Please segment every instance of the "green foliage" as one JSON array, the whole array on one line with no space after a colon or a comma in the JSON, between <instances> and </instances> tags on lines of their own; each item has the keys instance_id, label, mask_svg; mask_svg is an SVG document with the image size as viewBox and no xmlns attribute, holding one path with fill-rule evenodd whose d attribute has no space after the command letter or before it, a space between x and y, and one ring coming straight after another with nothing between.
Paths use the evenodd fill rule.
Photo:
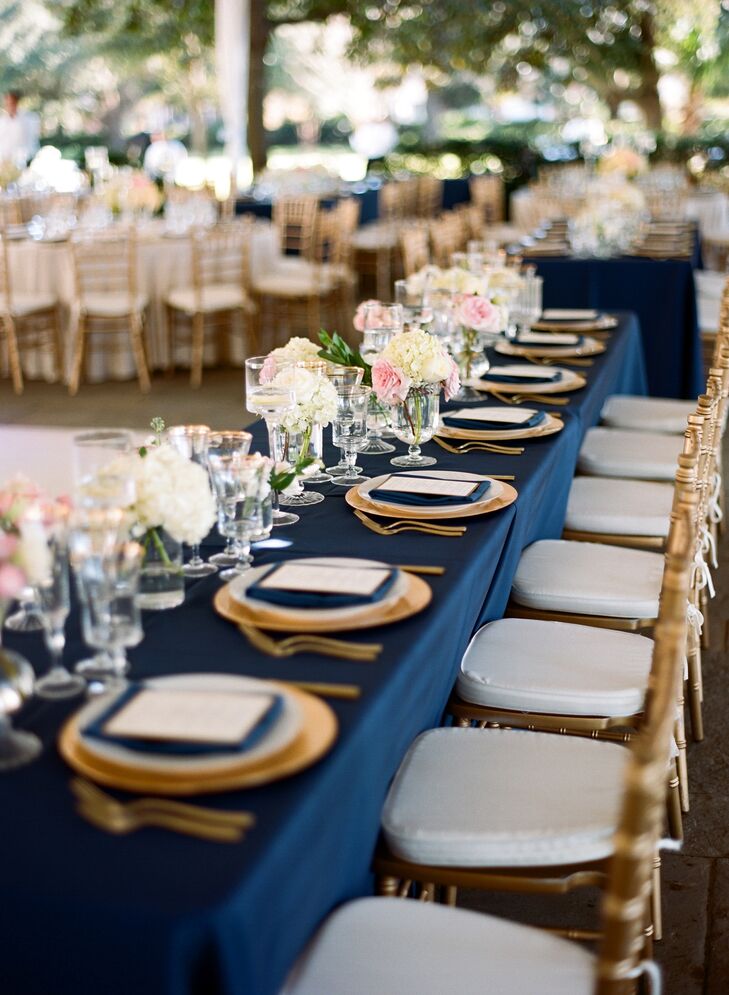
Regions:
<instances>
[{"instance_id":1,"label":"green foliage","mask_svg":"<svg viewBox=\"0 0 729 995\"><path fill-rule=\"evenodd\" d=\"M307 457L301 456L290 470L276 472L272 469L269 479L270 485L273 491L280 493L287 489L302 472L317 461L312 457Z\"/></svg>"},{"instance_id":2,"label":"green foliage","mask_svg":"<svg viewBox=\"0 0 729 995\"><path fill-rule=\"evenodd\" d=\"M321 358L337 365L354 366L364 369L362 383L367 386L371 386L371 368L364 360L359 351L353 350L337 332L329 333L322 328L318 335L323 347L318 354Z\"/></svg>"}]
</instances>

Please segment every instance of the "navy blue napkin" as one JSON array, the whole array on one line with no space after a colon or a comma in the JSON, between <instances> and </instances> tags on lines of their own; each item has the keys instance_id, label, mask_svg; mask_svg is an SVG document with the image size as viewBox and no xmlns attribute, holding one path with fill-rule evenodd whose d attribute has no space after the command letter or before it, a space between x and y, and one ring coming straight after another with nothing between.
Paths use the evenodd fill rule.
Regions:
<instances>
[{"instance_id":1,"label":"navy blue napkin","mask_svg":"<svg viewBox=\"0 0 729 995\"><path fill-rule=\"evenodd\" d=\"M480 377L484 381L488 381L500 383L531 384L542 384L559 382L562 378L562 371L554 371L553 375L545 377L523 377L499 374L497 367Z\"/></svg>"},{"instance_id":2,"label":"navy blue napkin","mask_svg":"<svg viewBox=\"0 0 729 995\"><path fill-rule=\"evenodd\" d=\"M514 431L534 427L542 423L546 417L545 411L536 411L528 420L518 423L508 423L501 421L491 421L479 419L470 419L466 417L456 417L444 415L442 421L448 427L470 430L497 430Z\"/></svg>"},{"instance_id":3,"label":"navy blue napkin","mask_svg":"<svg viewBox=\"0 0 729 995\"><path fill-rule=\"evenodd\" d=\"M264 588L259 585L271 573L279 567L277 563L257 581L246 589L246 597L276 605L298 608L331 608L361 605L378 602L384 598L394 584L398 574L398 570L391 570L389 574L371 595L361 595L346 593L346 569L341 567L342 579L342 592L337 594L309 591L292 591L281 589Z\"/></svg>"},{"instance_id":4,"label":"navy blue napkin","mask_svg":"<svg viewBox=\"0 0 729 995\"><path fill-rule=\"evenodd\" d=\"M475 503L483 499L491 485L491 480L484 480L468 497L442 496L427 495L404 492L376 489L368 492L368 497L384 502L409 506L428 507L445 507Z\"/></svg>"},{"instance_id":5,"label":"navy blue napkin","mask_svg":"<svg viewBox=\"0 0 729 995\"><path fill-rule=\"evenodd\" d=\"M258 722L238 744L230 744L170 741L130 738L107 734L104 730L105 724L131 700L146 687L141 683L133 683L118 697L92 722L82 730L81 734L141 752L183 756L196 756L215 753L244 752L256 745L273 727L280 717L283 707L283 696L271 693L271 703Z\"/></svg>"}]
</instances>

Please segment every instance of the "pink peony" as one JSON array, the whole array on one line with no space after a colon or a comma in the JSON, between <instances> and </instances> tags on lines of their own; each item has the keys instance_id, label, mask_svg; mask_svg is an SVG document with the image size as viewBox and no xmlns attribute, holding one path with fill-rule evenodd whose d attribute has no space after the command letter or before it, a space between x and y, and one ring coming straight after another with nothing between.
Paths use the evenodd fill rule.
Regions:
<instances>
[{"instance_id":1,"label":"pink peony","mask_svg":"<svg viewBox=\"0 0 729 995\"><path fill-rule=\"evenodd\" d=\"M443 386L445 400L449 401L460 391L461 383L458 368L455 362L451 358L451 367L447 377L445 379Z\"/></svg>"},{"instance_id":2,"label":"pink peony","mask_svg":"<svg viewBox=\"0 0 729 995\"><path fill-rule=\"evenodd\" d=\"M386 404L392 404L404 401L413 382L402 371L395 367L387 360L379 357L372 366L372 382L373 388L379 401Z\"/></svg>"},{"instance_id":3,"label":"pink peony","mask_svg":"<svg viewBox=\"0 0 729 995\"><path fill-rule=\"evenodd\" d=\"M267 384L277 375L277 365L275 357L268 355L263 363L259 377L260 384Z\"/></svg>"},{"instance_id":4,"label":"pink peony","mask_svg":"<svg viewBox=\"0 0 729 995\"><path fill-rule=\"evenodd\" d=\"M25 583L25 576L22 570L16 565L9 563L0 564L0 598L14 598L19 594Z\"/></svg>"},{"instance_id":5,"label":"pink peony","mask_svg":"<svg viewBox=\"0 0 729 995\"><path fill-rule=\"evenodd\" d=\"M11 558L14 554L16 550L18 542L17 537L4 532L0 531L0 562Z\"/></svg>"},{"instance_id":6,"label":"pink peony","mask_svg":"<svg viewBox=\"0 0 729 995\"><path fill-rule=\"evenodd\" d=\"M457 319L460 324L479 332L495 333L501 330L502 316L501 309L493 304L488 298L477 295L463 295L458 298L457 309Z\"/></svg>"},{"instance_id":7,"label":"pink peony","mask_svg":"<svg viewBox=\"0 0 729 995\"><path fill-rule=\"evenodd\" d=\"M360 303L357 308L353 320L353 327L359 332L364 332L365 312L365 308L370 305L381 305L380 301L376 299L368 299Z\"/></svg>"}]
</instances>

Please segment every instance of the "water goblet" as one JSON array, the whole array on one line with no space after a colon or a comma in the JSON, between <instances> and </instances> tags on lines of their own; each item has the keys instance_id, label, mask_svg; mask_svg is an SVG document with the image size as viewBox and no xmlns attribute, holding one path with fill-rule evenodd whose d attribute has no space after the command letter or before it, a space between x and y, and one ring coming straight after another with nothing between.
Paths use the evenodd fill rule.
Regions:
<instances>
[{"instance_id":1,"label":"water goblet","mask_svg":"<svg viewBox=\"0 0 729 995\"><path fill-rule=\"evenodd\" d=\"M18 653L3 647L0 639L0 771L13 769L30 762L38 756L42 749L42 743L34 733L13 729L10 715L19 709L24 701L32 695L34 684L34 672L29 662ZM9 599L0 598L0 635L2 630L2 621Z\"/></svg>"},{"instance_id":2,"label":"water goblet","mask_svg":"<svg viewBox=\"0 0 729 995\"><path fill-rule=\"evenodd\" d=\"M248 357L245 362L246 380L246 409L264 419L268 430L270 455L276 464L285 459L285 436L280 430L281 420L293 409L295 404L295 394L294 385L278 386L270 382L277 372L275 363L267 356ZM283 526L293 524L299 520L299 516L293 513L280 511L278 496L274 491L273 498L273 526Z\"/></svg>"},{"instance_id":3,"label":"water goblet","mask_svg":"<svg viewBox=\"0 0 729 995\"><path fill-rule=\"evenodd\" d=\"M337 390L343 387L360 386L365 371L361 367L337 365L332 365L327 372L327 377ZM336 465L326 468L326 472L332 477L340 476L349 469L342 449L340 460ZM362 473L362 467L356 467L356 473Z\"/></svg>"},{"instance_id":4,"label":"water goblet","mask_svg":"<svg viewBox=\"0 0 729 995\"><path fill-rule=\"evenodd\" d=\"M35 560L30 571L42 623L45 644L52 660L50 670L36 682L36 692L41 698L58 699L75 696L85 690L86 684L82 677L70 673L63 664L62 659L65 646L65 624L70 608L68 547L68 508L58 503L54 505L34 505L25 513L23 525L24 533L35 551Z\"/></svg>"},{"instance_id":5,"label":"water goblet","mask_svg":"<svg viewBox=\"0 0 729 995\"><path fill-rule=\"evenodd\" d=\"M83 497L88 487L92 488L100 472L106 468L117 456L130 452L133 447L133 437L129 431L100 429L75 434L72 441L72 468L75 497Z\"/></svg>"},{"instance_id":6,"label":"water goblet","mask_svg":"<svg viewBox=\"0 0 729 995\"><path fill-rule=\"evenodd\" d=\"M252 436L249 432L236 430L211 431L208 450L209 458L214 455L232 455L236 453L240 455L247 455L252 441ZM237 558L235 554L232 537L224 534L225 519L222 503L215 491L216 497L218 517L218 531L226 540L226 545L224 551L209 556L209 561L219 566L230 566L234 564Z\"/></svg>"},{"instance_id":7,"label":"water goblet","mask_svg":"<svg viewBox=\"0 0 729 995\"><path fill-rule=\"evenodd\" d=\"M216 491L224 508L224 532L233 538L236 560L235 565L219 573L222 579L231 580L251 568L250 547L252 537L261 531L263 523L262 504L270 492L270 461L257 454L247 456L237 455L211 456L210 461L211 473Z\"/></svg>"},{"instance_id":8,"label":"water goblet","mask_svg":"<svg viewBox=\"0 0 729 995\"><path fill-rule=\"evenodd\" d=\"M363 482L370 478L361 474L355 464L357 452L365 445L367 438L367 415L371 388L359 386L340 386L337 391L337 415L333 424L333 442L342 450L346 466L345 472L332 480L335 485L349 487Z\"/></svg>"},{"instance_id":9,"label":"water goblet","mask_svg":"<svg viewBox=\"0 0 729 995\"><path fill-rule=\"evenodd\" d=\"M440 385L427 385L409 390L405 400L392 406L392 427L397 438L408 444L408 455L392 458L391 465L414 469L418 469L434 465L438 461L434 458L422 456L420 449L421 443L429 441L432 437L438 424Z\"/></svg>"},{"instance_id":10,"label":"water goblet","mask_svg":"<svg viewBox=\"0 0 729 995\"><path fill-rule=\"evenodd\" d=\"M167 440L181 455L203 467L207 474L208 466L208 452L210 429L207 425L177 425L167 429ZM214 563L205 562L199 554L200 543L191 544L191 559L183 565L183 572L185 576L192 578L198 578L211 575L217 572L218 568Z\"/></svg>"}]
</instances>

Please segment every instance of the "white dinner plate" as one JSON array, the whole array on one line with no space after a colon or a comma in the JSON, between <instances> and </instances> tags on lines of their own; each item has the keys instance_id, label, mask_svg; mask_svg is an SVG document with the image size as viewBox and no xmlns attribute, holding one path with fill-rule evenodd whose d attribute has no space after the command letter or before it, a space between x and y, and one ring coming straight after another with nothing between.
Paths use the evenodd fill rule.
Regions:
<instances>
[{"instance_id":1,"label":"white dinner plate","mask_svg":"<svg viewBox=\"0 0 729 995\"><path fill-rule=\"evenodd\" d=\"M445 478L467 481L480 481L491 479L491 485L486 495L479 504L486 504L498 498L504 488L499 481L490 478L486 475L459 471L425 470L404 470L410 476ZM396 506L396 502L384 500L380 500L370 497L370 491L377 489L392 474L384 474L366 481L357 487L358 493L376 508L379 504L391 507ZM465 503L437 507L438 512L443 512L443 516L456 516L474 507L474 503ZM407 518L410 511L427 509L427 505L419 506L402 505L403 513L403 518Z\"/></svg>"},{"instance_id":2,"label":"white dinner plate","mask_svg":"<svg viewBox=\"0 0 729 995\"><path fill-rule=\"evenodd\" d=\"M524 374L524 379L514 382L490 381L486 373L484 377L465 380L464 385L478 390L487 391L494 390L502 394L519 393L559 393L577 389L585 385L585 378L575 371L562 367L547 367L542 370L531 364L511 364L494 368L493 373L516 375ZM558 372L562 374L560 380L547 380L540 383L540 376Z\"/></svg>"}]
</instances>

